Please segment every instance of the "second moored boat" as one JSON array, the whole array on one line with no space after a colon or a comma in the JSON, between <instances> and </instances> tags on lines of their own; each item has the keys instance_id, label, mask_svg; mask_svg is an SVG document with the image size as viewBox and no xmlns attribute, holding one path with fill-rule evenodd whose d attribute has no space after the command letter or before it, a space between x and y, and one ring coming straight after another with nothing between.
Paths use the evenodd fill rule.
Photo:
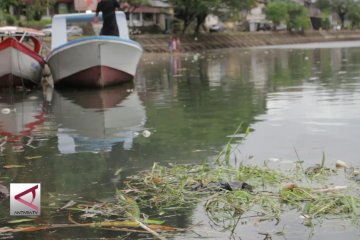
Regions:
<instances>
[{"instance_id":1,"label":"second moored boat","mask_svg":"<svg viewBox=\"0 0 360 240\"><path fill-rule=\"evenodd\" d=\"M134 41L129 39L128 28L124 12L117 11L116 18L119 30L119 36L90 36L68 41L66 30L67 23L74 22L89 22L93 20L95 13L61 14L54 16L52 24L52 42L51 51L47 59L51 71L55 86L93 87L100 88L125 82L132 81L135 75L137 67L143 52L141 45ZM102 17L100 13L99 17Z\"/></svg>"}]
</instances>

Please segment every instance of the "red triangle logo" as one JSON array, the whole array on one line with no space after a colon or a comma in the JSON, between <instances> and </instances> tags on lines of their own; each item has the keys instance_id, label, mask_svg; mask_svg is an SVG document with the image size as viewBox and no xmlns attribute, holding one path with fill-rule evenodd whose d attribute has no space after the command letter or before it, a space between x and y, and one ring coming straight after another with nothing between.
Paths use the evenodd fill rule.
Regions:
<instances>
[{"instance_id":1,"label":"red triangle logo","mask_svg":"<svg viewBox=\"0 0 360 240\"><path fill-rule=\"evenodd\" d=\"M36 185L16 195L15 196L15 200L16 200L35 210L37 211L39 207L33 204L33 202L36 197L36 189L40 188L39 187L39 185ZM32 198L31 202L29 202L21 198L23 196L31 192L32 194Z\"/></svg>"}]
</instances>

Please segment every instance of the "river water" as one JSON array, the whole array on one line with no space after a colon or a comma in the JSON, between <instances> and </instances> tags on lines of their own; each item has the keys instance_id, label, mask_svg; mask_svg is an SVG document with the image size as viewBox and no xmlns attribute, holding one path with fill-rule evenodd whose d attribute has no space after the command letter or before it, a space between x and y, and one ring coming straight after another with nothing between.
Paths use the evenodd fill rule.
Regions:
<instances>
[{"instance_id":1,"label":"river water","mask_svg":"<svg viewBox=\"0 0 360 240\"><path fill-rule=\"evenodd\" d=\"M114 198L115 187L127 176L152 167L153 163L199 163L213 160L232 136L237 161L242 161L252 164L272 163L284 168L300 159L307 165L320 163L324 154L327 165L334 166L337 159L359 167L360 105L360 50L358 42L285 46L266 48L236 49L177 55L144 54L134 83L98 90L55 90L50 97L44 98L42 90L20 91L1 90L0 108L5 110L0 113L0 175L0 184L9 187L9 183L41 183L41 217L36 219L35 223L67 223L66 216L58 215L51 210L69 201L109 201ZM273 222L243 224L236 228L235 239L265 239L259 232L270 232L273 239L358 239L360 235L358 228L345 221L329 220L314 229L305 227L297 213L289 213L281 224L275 226ZM191 232L175 235L175 239L229 239L230 233L215 231L208 222L200 204L194 211L179 214L169 220L174 226L185 227L201 222L196 234ZM53 231L44 231L28 234L0 234L0 239L99 239L103 237L117 237L118 233L97 230L72 228ZM0 217L0 226L10 226L7 222L18 218L9 216L9 200L1 200ZM252 131L244 138L244 131L248 126ZM241 133L233 134L241 123ZM121 168L123 175L115 174Z\"/></svg>"}]
</instances>

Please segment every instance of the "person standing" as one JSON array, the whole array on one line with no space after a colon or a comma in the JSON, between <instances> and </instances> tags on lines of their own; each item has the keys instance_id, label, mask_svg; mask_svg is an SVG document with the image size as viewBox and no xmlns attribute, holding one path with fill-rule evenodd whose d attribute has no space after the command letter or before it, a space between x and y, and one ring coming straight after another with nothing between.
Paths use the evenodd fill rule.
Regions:
<instances>
[{"instance_id":1,"label":"person standing","mask_svg":"<svg viewBox=\"0 0 360 240\"><path fill-rule=\"evenodd\" d=\"M119 3L115 0L101 0L97 5L95 18L94 19L95 22L98 22L98 16L99 12L102 12L103 21L103 25L100 34L101 35L119 36L119 32L117 24L116 19L115 11L120 9L120 7Z\"/></svg>"},{"instance_id":2,"label":"person standing","mask_svg":"<svg viewBox=\"0 0 360 240\"><path fill-rule=\"evenodd\" d=\"M181 42L179 37L176 37L176 44L177 52L181 52Z\"/></svg>"},{"instance_id":3,"label":"person standing","mask_svg":"<svg viewBox=\"0 0 360 240\"><path fill-rule=\"evenodd\" d=\"M169 40L168 45L168 49L170 53L174 53L176 50L176 39L175 37L171 37Z\"/></svg>"}]
</instances>

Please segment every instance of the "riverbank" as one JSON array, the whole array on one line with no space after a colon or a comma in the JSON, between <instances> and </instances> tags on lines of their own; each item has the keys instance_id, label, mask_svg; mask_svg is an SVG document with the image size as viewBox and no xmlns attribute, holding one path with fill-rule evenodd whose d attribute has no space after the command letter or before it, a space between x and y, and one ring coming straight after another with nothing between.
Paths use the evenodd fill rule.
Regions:
<instances>
[{"instance_id":1,"label":"riverbank","mask_svg":"<svg viewBox=\"0 0 360 240\"><path fill-rule=\"evenodd\" d=\"M232 48L242 48L258 46L289 44L296 44L320 42L347 41L351 41L360 40L360 31L342 30L344 31L317 31L307 32L303 34L297 34L286 32L249 32L227 33L216 33L202 34L196 37L192 36L180 36L181 44L181 51L186 52L191 52L215 49ZM172 35L138 35L133 37L133 39L139 42L143 47L145 53L163 53L168 52L168 43Z\"/></svg>"}]
</instances>

